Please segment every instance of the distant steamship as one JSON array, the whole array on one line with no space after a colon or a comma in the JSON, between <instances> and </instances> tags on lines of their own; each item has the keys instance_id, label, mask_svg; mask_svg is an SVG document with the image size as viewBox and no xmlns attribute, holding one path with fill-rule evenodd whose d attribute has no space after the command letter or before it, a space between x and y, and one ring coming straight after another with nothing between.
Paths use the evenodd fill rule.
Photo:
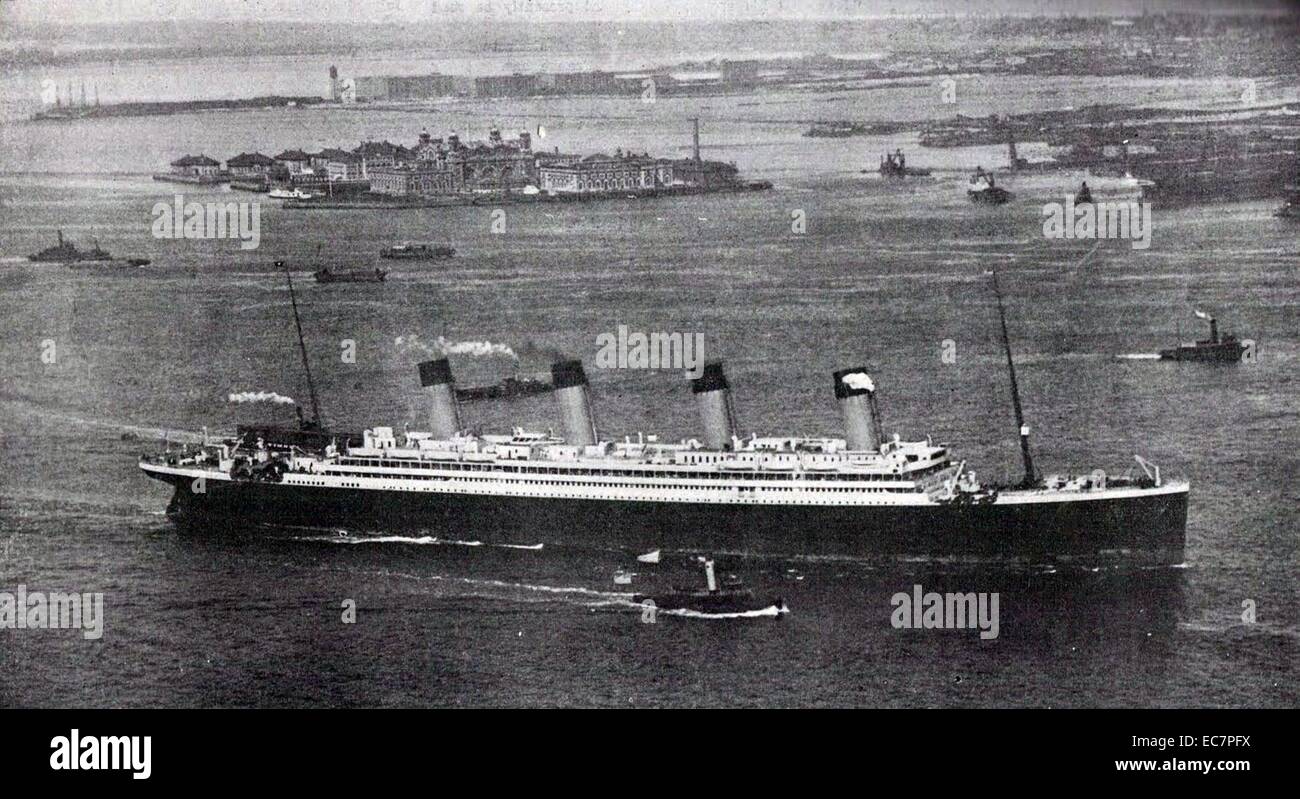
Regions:
<instances>
[{"instance_id":1,"label":"distant steamship","mask_svg":"<svg viewBox=\"0 0 1300 799\"><path fill-rule=\"evenodd\" d=\"M298 431L256 428L188 450L144 457L138 465L149 476L176 486L168 514L183 522L232 520L387 530L403 527L464 532L508 542L589 540L635 547L729 548L778 553L926 553L947 555L1044 556L1130 552L1172 563L1181 562L1189 485L1164 479L1140 457L1142 475L1038 476L1033 466L1008 344L1007 353L1025 468L1024 479L1012 486L985 485L941 443L884 436L874 383L864 367L836 371L832 381L845 426L844 438L739 437L729 383L720 362L711 362L690 385L700 412L702 437L667 443L652 435L613 441L600 437L582 362L568 359L552 365L553 384L564 436L519 429L499 435L467 433L459 414L453 375L447 358L421 362L418 372L429 401L428 431L400 433L379 425L355 435L322 431L318 416Z\"/></svg>"}]
</instances>

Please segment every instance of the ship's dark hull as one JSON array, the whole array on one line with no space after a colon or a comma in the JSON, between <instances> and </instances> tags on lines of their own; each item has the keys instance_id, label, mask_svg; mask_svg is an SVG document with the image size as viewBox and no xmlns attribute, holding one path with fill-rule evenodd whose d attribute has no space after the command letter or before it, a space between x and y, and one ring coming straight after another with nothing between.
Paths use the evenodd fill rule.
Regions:
<instances>
[{"instance_id":1,"label":"ship's dark hull","mask_svg":"<svg viewBox=\"0 0 1300 799\"><path fill-rule=\"evenodd\" d=\"M1013 197L1012 193L999 187L994 187L980 190L968 190L967 194L968 198L972 203L986 205L1001 205L1010 201Z\"/></svg>"},{"instance_id":2,"label":"ship's dark hull","mask_svg":"<svg viewBox=\"0 0 1300 799\"><path fill-rule=\"evenodd\" d=\"M1166 349L1160 351L1160 358L1167 360L1210 362L1240 362L1246 350L1246 346L1236 341L1217 344L1190 346Z\"/></svg>"},{"instance_id":3,"label":"ship's dark hull","mask_svg":"<svg viewBox=\"0 0 1300 799\"><path fill-rule=\"evenodd\" d=\"M783 606L784 600L773 598L757 598L751 591L722 591L714 593L700 592L676 592L661 594L635 594L632 601L641 605L648 600L661 610L689 610L706 614L733 614L750 613Z\"/></svg>"},{"instance_id":4,"label":"ship's dark hull","mask_svg":"<svg viewBox=\"0 0 1300 799\"><path fill-rule=\"evenodd\" d=\"M907 168L892 168L882 167L879 171L882 177L889 179L899 179L928 177L932 175L932 171L928 169L905 167Z\"/></svg>"},{"instance_id":5,"label":"ship's dark hull","mask_svg":"<svg viewBox=\"0 0 1300 799\"><path fill-rule=\"evenodd\" d=\"M1186 492L1068 502L971 504L916 507L851 507L632 502L286 486L278 483L208 481L205 492L195 493L183 478L168 510L173 519L203 527L225 523L315 526L361 531L417 529L435 535L522 544L595 544L623 546L640 551L667 548L783 554L858 555L877 553L1038 558L1055 555L1091 555L1129 552L1160 563L1182 562L1187 504Z\"/></svg>"}]
</instances>

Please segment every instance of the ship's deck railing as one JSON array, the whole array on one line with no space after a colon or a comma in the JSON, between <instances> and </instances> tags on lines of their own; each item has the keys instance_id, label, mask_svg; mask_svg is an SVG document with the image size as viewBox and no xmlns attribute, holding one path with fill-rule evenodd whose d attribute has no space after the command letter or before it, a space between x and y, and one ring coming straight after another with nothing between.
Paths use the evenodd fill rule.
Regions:
<instances>
[{"instance_id":1,"label":"ship's deck railing","mask_svg":"<svg viewBox=\"0 0 1300 799\"><path fill-rule=\"evenodd\" d=\"M504 475L529 474L564 476L609 476L634 478L803 480L807 481L844 480L910 483L952 468L951 462L945 461L914 467L909 470L850 468L824 469L786 468L769 469L758 466L744 468L726 468L728 464L654 464L638 461L622 461L615 459L582 459L567 461L483 458L469 459L393 458L390 452L382 455L353 456L347 455L315 462L327 469L333 466L362 470L358 474L382 475L396 469L456 472L497 472Z\"/></svg>"}]
</instances>

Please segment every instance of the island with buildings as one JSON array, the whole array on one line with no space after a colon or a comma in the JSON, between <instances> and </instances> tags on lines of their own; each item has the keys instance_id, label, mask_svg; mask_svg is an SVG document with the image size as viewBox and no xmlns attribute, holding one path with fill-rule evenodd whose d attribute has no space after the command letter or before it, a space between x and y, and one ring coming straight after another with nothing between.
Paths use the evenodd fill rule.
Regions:
<instances>
[{"instance_id":1,"label":"island with buildings","mask_svg":"<svg viewBox=\"0 0 1300 799\"><path fill-rule=\"evenodd\" d=\"M770 182L742 180L734 163L703 159L700 155L698 119L693 119L693 146L690 158L666 158L616 149L612 154L579 154L534 150L531 132L525 131L508 140L499 129L491 129L486 140L468 141L455 134L442 138L423 131L411 147L386 141L365 141L350 149L328 148L312 153L293 148L272 156L256 152L239 154L222 163L204 154L186 155L170 163L170 171L153 175L156 180L200 184L230 183L231 188L269 193L294 208L416 207L481 203L578 200L761 190L771 188Z\"/></svg>"}]
</instances>

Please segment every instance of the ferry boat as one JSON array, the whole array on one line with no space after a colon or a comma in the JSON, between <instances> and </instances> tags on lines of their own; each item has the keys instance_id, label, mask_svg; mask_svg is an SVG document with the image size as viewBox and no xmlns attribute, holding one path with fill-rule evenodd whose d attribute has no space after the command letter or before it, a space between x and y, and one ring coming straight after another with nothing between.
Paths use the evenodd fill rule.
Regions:
<instances>
[{"instance_id":1,"label":"ferry boat","mask_svg":"<svg viewBox=\"0 0 1300 799\"><path fill-rule=\"evenodd\" d=\"M181 522L205 525L225 522L331 526L362 530L421 529L463 531L507 543L531 543L544 534L548 541L616 543L638 552L661 548L728 549L785 554L915 553L948 556L1045 557L1126 554L1163 563L1181 563L1189 484L1163 479L1159 469L1138 458L1142 473L1111 477L1101 471L1040 478L1033 465L1004 320L1003 329L1025 477L1013 486L985 483L941 441L884 436L873 382L864 367L834 372L833 387L845 425L844 437L739 436L723 364L712 361L690 385L700 412L701 437L669 442L650 434L611 440L598 432L581 361L554 363L551 373L564 435L517 428L502 434L469 432L460 419L450 363L444 358L418 364L429 407L428 430L396 432L390 425L369 427L357 439L325 430L315 409L311 437L293 439L268 429L253 435L209 439L196 447L143 456L138 466L147 476L175 487L168 515ZM307 370L313 409L319 408Z\"/></svg>"}]
</instances>

